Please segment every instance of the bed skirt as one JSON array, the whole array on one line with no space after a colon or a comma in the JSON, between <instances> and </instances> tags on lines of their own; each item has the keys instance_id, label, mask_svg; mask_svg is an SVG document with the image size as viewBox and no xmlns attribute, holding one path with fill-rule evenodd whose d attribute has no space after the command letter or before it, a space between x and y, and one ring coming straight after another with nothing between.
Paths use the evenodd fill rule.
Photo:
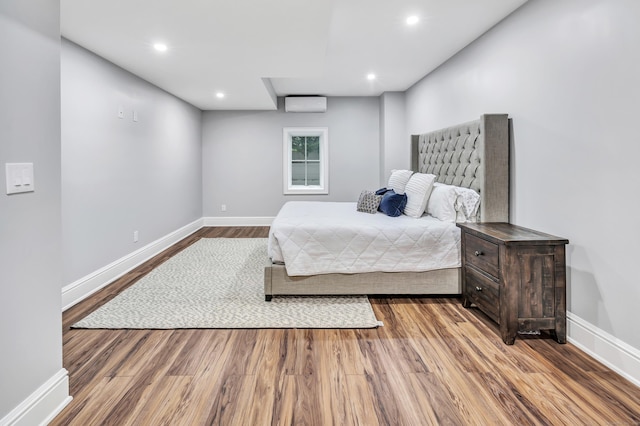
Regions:
<instances>
[{"instance_id":1,"label":"bed skirt","mask_svg":"<svg viewBox=\"0 0 640 426\"><path fill-rule=\"evenodd\" d=\"M421 295L448 295L461 294L460 274L461 268L442 269L424 272L378 272L351 274L327 274L307 276L288 276L284 265L273 264L265 267L264 282L265 299L269 300L276 295Z\"/></svg>"}]
</instances>

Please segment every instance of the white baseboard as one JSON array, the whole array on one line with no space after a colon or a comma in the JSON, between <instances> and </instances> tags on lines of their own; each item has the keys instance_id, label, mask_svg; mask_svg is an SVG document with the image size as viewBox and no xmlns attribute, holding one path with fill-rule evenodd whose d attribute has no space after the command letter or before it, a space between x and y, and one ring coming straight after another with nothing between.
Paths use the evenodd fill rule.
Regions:
<instances>
[{"instance_id":1,"label":"white baseboard","mask_svg":"<svg viewBox=\"0 0 640 426\"><path fill-rule=\"evenodd\" d=\"M56 415L60 413L73 398L69 395L69 387L68 374L67 370L63 368L55 374L15 408L0 420L0 426L22 426L45 425L52 421Z\"/></svg>"},{"instance_id":2,"label":"white baseboard","mask_svg":"<svg viewBox=\"0 0 640 426\"><path fill-rule=\"evenodd\" d=\"M123 275L169 247L184 238L195 232L203 227L203 219L199 219L137 250L86 276L62 288L62 309L63 311L78 303L104 287Z\"/></svg>"},{"instance_id":3,"label":"white baseboard","mask_svg":"<svg viewBox=\"0 0 640 426\"><path fill-rule=\"evenodd\" d=\"M232 226L270 226L274 218L275 217L204 217L204 226L208 227L221 226L219 227Z\"/></svg>"},{"instance_id":4,"label":"white baseboard","mask_svg":"<svg viewBox=\"0 0 640 426\"><path fill-rule=\"evenodd\" d=\"M608 333L591 324L574 314L567 312L567 327L568 341L597 360L638 386L640 386L640 351Z\"/></svg>"}]
</instances>

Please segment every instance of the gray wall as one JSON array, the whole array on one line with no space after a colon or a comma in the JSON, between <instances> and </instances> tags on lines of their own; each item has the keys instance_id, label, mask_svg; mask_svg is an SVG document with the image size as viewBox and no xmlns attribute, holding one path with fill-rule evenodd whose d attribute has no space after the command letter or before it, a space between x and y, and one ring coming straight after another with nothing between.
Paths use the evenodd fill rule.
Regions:
<instances>
[{"instance_id":1,"label":"gray wall","mask_svg":"<svg viewBox=\"0 0 640 426\"><path fill-rule=\"evenodd\" d=\"M201 142L201 111L194 107L67 40L62 40L62 206L64 285L68 284L202 217ZM118 106L124 107L125 118L117 118ZM139 242L133 243L133 231L139 231ZM138 122L133 121L133 110L138 112Z\"/></svg>"},{"instance_id":2,"label":"gray wall","mask_svg":"<svg viewBox=\"0 0 640 426\"><path fill-rule=\"evenodd\" d=\"M406 168L411 155L409 143L406 136L405 109L405 92L384 92L380 98L380 151L381 155L380 168L380 186L385 187L392 170Z\"/></svg>"},{"instance_id":3,"label":"gray wall","mask_svg":"<svg viewBox=\"0 0 640 426\"><path fill-rule=\"evenodd\" d=\"M0 196L0 282L2 290L0 303L0 420L26 398L62 369L61 308L60 288L61 282L60 127L60 75L59 2L45 0L34 0L29 3L3 0L0 4L0 56L2 63L0 70L0 161L2 181ZM34 164L35 192L8 196L5 191L4 166L8 162L30 162Z\"/></svg>"},{"instance_id":4,"label":"gray wall","mask_svg":"<svg viewBox=\"0 0 640 426\"><path fill-rule=\"evenodd\" d=\"M637 135L640 89L640 5L637 0L539 0L528 2L511 16L409 90L407 94L408 133L416 133L474 119L487 112L505 112L513 116L514 150L512 157L515 172L512 176L512 222L569 238L568 255L569 270L568 309L585 320L636 348L640 348L640 336L638 332L640 292L636 268L635 238L640 234L640 223L636 218L640 205L638 193L640 146Z\"/></svg>"},{"instance_id":5,"label":"gray wall","mask_svg":"<svg viewBox=\"0 0 640 426\"><path fill-rule=\"evenodd\" d=\"M278 111L203 111L203 209L205 217L273 217L287 200L356 201L362 189L376 190L379 186L379 99L370 97L336 97L328 99L328 108L326 113L285 113L280 98ZM329 137L329 194L312 196L296 195L283 195L282 172L283 168L282 149L284 127L328 127ZM226 204L227 212L221 212L221 204Z\"/></svg>"}]
</instances>

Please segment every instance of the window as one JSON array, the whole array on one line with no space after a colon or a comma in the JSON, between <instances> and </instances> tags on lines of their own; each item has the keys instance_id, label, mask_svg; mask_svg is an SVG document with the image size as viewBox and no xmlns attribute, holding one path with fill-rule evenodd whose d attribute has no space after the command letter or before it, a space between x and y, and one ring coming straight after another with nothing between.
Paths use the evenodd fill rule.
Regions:
<instances>
[{"instance_id":1,"label":"window","mask_svg":"<svg viewBox=\"0 0 640 426\"><path fill-rule=\"evenodd\" d=\"M284 194L328 194L328 128L306 128L283 128L283 140L284 168L283 172L284 186Z\"/></svg>"}]
</instances>

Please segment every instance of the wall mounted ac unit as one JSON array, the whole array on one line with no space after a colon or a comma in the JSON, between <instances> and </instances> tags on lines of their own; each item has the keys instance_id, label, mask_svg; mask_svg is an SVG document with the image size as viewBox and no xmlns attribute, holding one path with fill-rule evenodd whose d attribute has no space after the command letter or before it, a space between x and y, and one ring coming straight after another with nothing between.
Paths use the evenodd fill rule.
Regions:
<instances>
[{"instance_id":1,"label":"wall mounted ac unit","mask_svg":"<svg viewBox=\"0 0 640 426\"><path fill-rule=\"evenodd\" d=\"M300 97L293 96L289 97L285 97L285 112L326 112L327 108L327 98L325 97L314 96L308 97Z\"/></svg>"}]
</instances>

